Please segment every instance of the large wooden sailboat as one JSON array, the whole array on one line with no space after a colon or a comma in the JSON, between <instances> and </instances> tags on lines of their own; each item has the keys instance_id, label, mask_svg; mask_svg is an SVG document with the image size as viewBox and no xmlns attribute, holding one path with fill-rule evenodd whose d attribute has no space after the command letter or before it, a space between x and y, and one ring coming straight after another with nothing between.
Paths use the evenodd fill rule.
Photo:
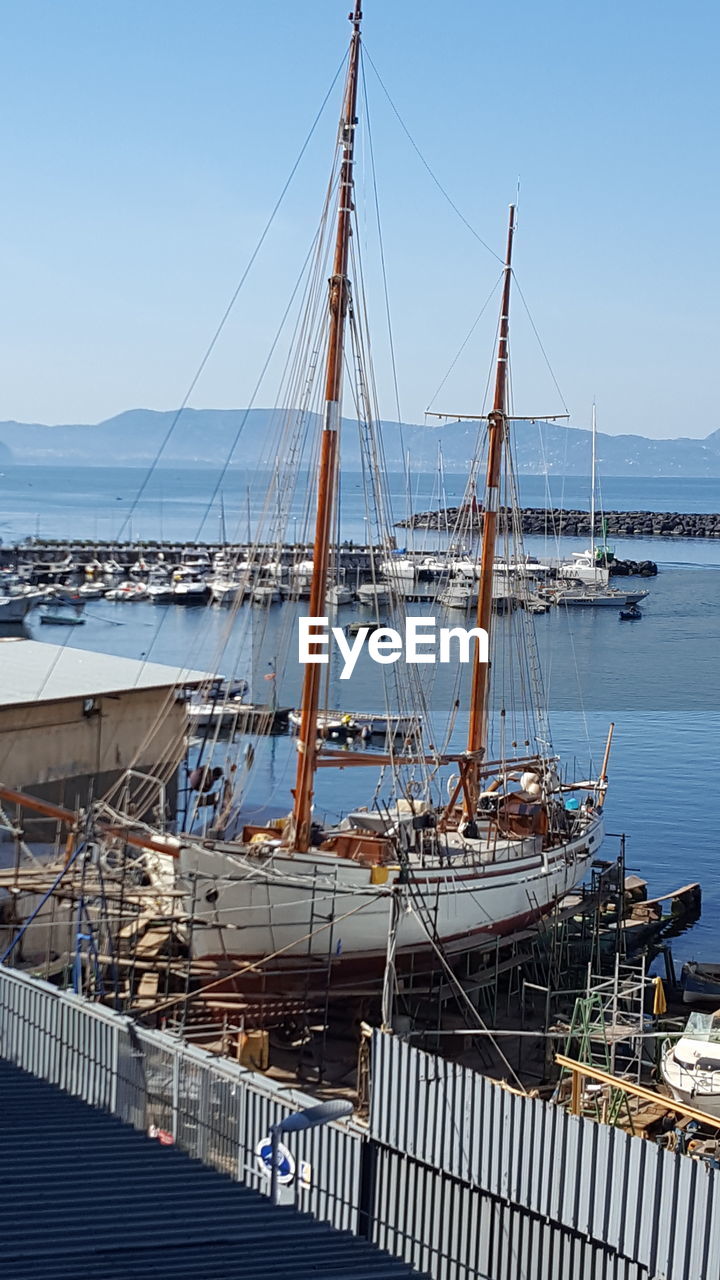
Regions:
<instances>
[{"instance_id":1,"label":"large wooden sailboat","mask_svg":"<svg viewBox=\"0 0 720 1280\"><path fill-rule=\"evenodd\" d=\"M80 830L102 864L103 848L142 859L143 875L158 895L157 912L168 911L183 929L191 956L224 974L253 972L262 976L321 971L323 984L339 970L369 977L384 967L390 937L396 964L457 955L474 948L483 935L504 936L549 912L556 901L582 880L602 841L610 736L598 776L575 782L566 776L551 746L537 678L537 658L530 637L522 685L537 713L521 733L506 732L505 708L492 703L497 676L476 642L472 662L467 739L462 750L451 750L451 732L441 750L430 739L426 667L403 702L387 711L416 721L401 742L389 737L385 752L355 747L341 751L317 736L325 699L320 664L305 665L294 786L281 820L251 823L243 813L240 780L249 769L227 769L223 799L202 831L186 818L172 830L154 827L149 805L124 813L121 784L79 816L0 786L0 802L40 811L70 831L65 865L72 865ZM326 260L318 249L315 282L308 292L322 319L299 327L313 336L312 370L324 368L324 385L316 390L321 425L315 451L317 490L306 506L314 516L314 555L293 568L309 578L308 617L323 618L333 567L332 547L337 530L339 445L344 384L367 344L357 322L366 313L362 279L357 279L357 239L353 242L354 174L361 48L361 8L355 1L337 153L324 211L322 246L332 264L325 298ZM482 420L488 441L484 492L479 495L474 458L464 510L474 510L479 496L484 514L477 577L477 625L493 642L506 637L516 617L498 620L493 613L493 571L498 541L508 533L498 520L513 485L509 446L509 326L515 210L511 207L504 265L493 404ZM321 819L315 791L320 769L368 778L367 804L330 823ZM374 434L377 424L362 371L354 384L355 404L370 461L380 455ZM277 537L262 545L261 575L270 571L268 545L281 546L280 520L289 514L288 487L280 458L276 480ZM297 409L296 389L311 385L299 375L286 401L302 435L310 421L307 402ZM237 566L236 617L255 579L250 561ZM378 798L382 778L391 781L391 795ZM533 628L533 615L520 609L522 627ZM157 788L158 779L148 774L147 788ZM186 746L178 740L177 765Z\"/></svg>"},{"instance_id":2,"label":"large wooden sailboat","mask_svg":"<svg viewBox=\"0 0 720 1280\"><path fill-rule=\"evenodd\" d=\"M193 922L191 946L195 957L240 958L261 964L264 972L311 967L319 962L366 971L384 963L391 920L395 920L397 958L431 953L440 946L449 955L473 948L483 934L505 935L539 917L582 879L602 840L608 750L599 777L581 784L563 783L548 743L489 760L490 670L476 643L466 750L454 755L418 755L415 762L455 769L445 804L414 794L380 810L358 809L333 827L312 820L316 770L355 765L375 770L414 762L378 753L333 751L317 739L321 666L310 663L305 667L293 808L285 822L270 826L244 825L233 840L180 841L177 872ZM362 16L359 1L350 17L353 26L340 132L341 148L333 271L329 284L329 321L325 360L325 399L319 456L310 617L323 616L334 524L346 321L352 298L349 262ZM488 450L476 625L493 637L492 598L502 464L507 442L508 344L515 210L511 208L505 260L493 407L487 418ZM585 797L578 807L565 806L565 792L581 787Z\"/></svg>"}]
</instances>

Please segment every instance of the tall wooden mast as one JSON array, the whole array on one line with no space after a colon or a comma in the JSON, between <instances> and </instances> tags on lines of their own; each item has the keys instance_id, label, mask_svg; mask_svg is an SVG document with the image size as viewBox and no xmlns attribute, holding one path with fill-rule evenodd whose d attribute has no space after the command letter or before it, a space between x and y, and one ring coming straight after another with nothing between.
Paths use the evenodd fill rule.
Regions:
<instances>
[{"instance_id":1,"label":"tall wooden mast","mask_svg":"<svg viewBox=\"0 0 720 1280\"><path fill-rule=\"evenodd\" d=\"M340 124L340 140L343 150L339 181L336 242L332 275L329 282L329 307L330 319L327 349L324 416L321 443L309 616L324 617L333 522L343 377L345 322L349 298L348 259L353 193L354 146L361 35L361 0L355 0L354 11L348 16L353 25L343 109ZM301 709L301 723L297 742L298 754L292 828L292 846L303 853L309 848L317 748L317 726L322 666L309 662L305 667Z\"/></svg>"},{"instance_id":2,"label":"tall wooden mast","mask_svg":"<svg viewBox=\"0 0 720 1280\"><path fill-rule=\"evenodd\" d=\"M493 407L488 419L488 454L477 616L477 626L487 632L490 641L492 622L492 599L502 456L507 426L508 345L510 292L512 272L512 252L515 227L515 206L510 205L501 310ZM489 666L479 661L480 647L476 640L467 748L469 757L464 789L464 811L467 818L474 815L478 797L478 764L487 747L489 678Z\"/></svg>"}]
</instances>

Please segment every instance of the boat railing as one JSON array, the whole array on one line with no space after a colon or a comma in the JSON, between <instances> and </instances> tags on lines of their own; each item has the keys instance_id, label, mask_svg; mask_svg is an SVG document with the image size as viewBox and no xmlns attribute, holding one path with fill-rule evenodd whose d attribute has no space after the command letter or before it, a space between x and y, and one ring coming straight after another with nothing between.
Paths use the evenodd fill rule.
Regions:
<instances>
[{"instance_id":1,"label":"boat railing","mask_svg":"<svg viewBox=\"0 0 720 1280\"><path fill-rule=\"evenodd\" d=\"M438 863L445 868L466 867L480 873L501 863L513 863L540 853L539 838L535 836L503 844L496 840L489 844L478 843L476 848L469 843L455 846L440 838L435 830L431 828L417 832L415 852L423 869L438 869Z\"/></svg>"}]
</instances>

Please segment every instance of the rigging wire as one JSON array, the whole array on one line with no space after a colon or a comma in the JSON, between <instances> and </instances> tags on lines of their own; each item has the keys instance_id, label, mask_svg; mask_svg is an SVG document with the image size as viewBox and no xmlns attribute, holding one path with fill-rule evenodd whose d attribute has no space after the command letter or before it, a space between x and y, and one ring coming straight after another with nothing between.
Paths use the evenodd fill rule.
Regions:
<instances>
[{"instance_id":1,"label":"rigging wire","mask_svg":"<svg viewBox=\"0 0 720 1280\"><path fill-rule=\"evenodd\" d=\"M392 98L381 76L379 71L365 45L365 54L374 72L391 108L407 138L432 180L455 213L472 235L496 260L504 265L504 259L491 248L475 229L456 204L438 178L418 146L410 132Z\"/></svg>"},{"instance_id":2,"label":"rigging wire","mask_svg":"<svg viewBox=\"0 0 720 1280\"><path fill-rule=\"evenodd\" d=\"M361 72L366 126L376 221L386 317L397 419L400 430L400 446L404 459L405 453L403 438L398 375L390 303L384 244L380 214L376 168L364 63L362 59Z\"/></svg>"},{"instance_id":3,"label":"rigging wire","mask_svg":"<svg viewBox=\"0 0 720 1280\"><path fill-rule=\"evenodd\" d=\"M563 475L560 499L560 518L556 521L554 506L549 487L549 468L541 424L538 420L538 433L546 482L546 490L550 503L550 518L557 557L561 558L560 542L562 535L562 521L564 506L564 497L565 475ZM569 413L568 407L524 294L513 269L514 282L543 357L565 412ZM568 634L572 656L574 674L577 687L581 718L587 744L590 745L590 735L580 673L580 667L572 627L568 626ZM564 446L566 459L569 443L569 432L566 432ZM568 608L565 604L564 610L567 619ZM549 698L549 683L547 697ZM560 603L559 608L564 608Z\"/></svg>"},{"instance_id":4,"label":"rigging wire","mask_svg":"<svg viewBox=\"0 0 720 1280\"><path fill-rule=\"evenodd\" d=\"M426 412L429 411L454 370L463 353L474 333L481 319L496 293L505 273L501 273L493 285L491 290L484 302L472 325L439 385L428 403Z\"/></svg>"},{"instance_id":5,"label":"rigging wire","mask_svg":"<svg viewBox=\"0 0 720 1280\"><path fill-rule=\"evenodd\" d=\"M542 341L529 307L517 278L515 270L513 268L512 273L516 288L524 307L552 380L560 398L563 408L566 413L570 413L558 381Z\"/></svg>"},{"instance_id":6,"label":"rigging wire","mask_svg":"<svg viewBox=\"0 0 720 1280\"><path fill-rule=\"evenodd\" d=\"M322 116L347 59L345 53L336 71L268 219L224 312L193 376L179 407L176 411L122 523L116 537L118 543L128 526L171 438L179 420L216 346L245 283L272 226ZM42 693L70 639L69 635L64 638L50 664L37 696ZM247 417L247 410L234 444L234 449ZM162 618L158 624L158 630L162 625Z\"/></svg>"},{"instance_id":7,"label":"rigging wire","mask_svg":"<svg viewBox=\"0 0 720 1280\"><path fill-rule=\"evenodd\" d=\"M336 188L336 167L334 163L324 203L320 225L314 235L274 339L271 352L260 375L251 404L245 413L244 422L251 408L273 351L276 347L313 255L314 265L305 286L306 303L296 322L296 339L299 332L301 352L306 350L302 336L313 326L312 315L321 310L321 326L325 323L326 309L324 294L321 301L321 290L325 288L326 262L330 241L327 231L328 212L333 193ZM305 363L297 350L298 342L294 342L295 352L287 358L284 377L289 377L279 439L270 441L271 455L285 453L292 457L295 447L288 433L300 429L307 433L307 413L303 414L303 398L298 389L305 374ZM257 523L254 545L248 548L248 566L235 603L228 615L226 624L221 630L213 667L217 671L231 637L234 623L241 605L249 593L250 579L254 569L260 562L265 520L270 519L269 540L274 541L272 525L273 517L272 494L268 488L263 511ZM174 700L174 691L169 691L165 703L138 750L133 765L146 754L150 741L161 728L163 720ZM184 754L183 732L178 730L173 754L176 761ZM201 648L202 638L198 636L190 654L186 654L185 670L189 670L191 656ZM145 656L147 662L162 628L165 616L157 626L153 640ZM209 753L211 757L217 746L222 720L218 718L213 742ZM222 480L222 475L203 517L200 529L207 519ZM224 476L237 443L237 435L223 465ZM261 641L269 610L265 610L261 633ZM321 339L317 333L314 339L316 347ZM173 772L169 758L166 772ZM276 410L282 396L282 390L276 402ZM288 621L285 628L289 632L292 624ZM257 615L247 621L251 626ZM229 692L221 704L226 705Z\"/></svg>"},{"instance_id":8,"label":"rigging wire","mask_svg":"<svg viewBox=\"0 0 720 1280\"><path fill-rule=\"evenodd\" d=\"M127 527L185 408L213 352L245 283L272 226L323 113L347 59L345 54L336 71L285 182L240 278L192 379L145 476L117 536L118 542Z\"/></svg>"}]
</instances>

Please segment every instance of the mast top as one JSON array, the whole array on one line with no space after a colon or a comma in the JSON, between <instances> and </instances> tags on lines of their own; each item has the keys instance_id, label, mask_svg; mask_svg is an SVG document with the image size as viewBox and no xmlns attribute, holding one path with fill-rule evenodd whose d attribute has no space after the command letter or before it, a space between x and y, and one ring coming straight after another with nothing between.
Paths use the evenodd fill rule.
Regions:
<instances>
[{"instance_id":1,"label":"mast top","mask_svg":"<svg viewBox=\"0 0 720 1280\"><path fill-rule=\"evenodd\" d=\"M354 31L359 34L360 28L360 24L363 16L362 11L361 0L356 0L354 11L350 12L348 16L349 20L353 23Z\"/></svg>"}]
</instances>

